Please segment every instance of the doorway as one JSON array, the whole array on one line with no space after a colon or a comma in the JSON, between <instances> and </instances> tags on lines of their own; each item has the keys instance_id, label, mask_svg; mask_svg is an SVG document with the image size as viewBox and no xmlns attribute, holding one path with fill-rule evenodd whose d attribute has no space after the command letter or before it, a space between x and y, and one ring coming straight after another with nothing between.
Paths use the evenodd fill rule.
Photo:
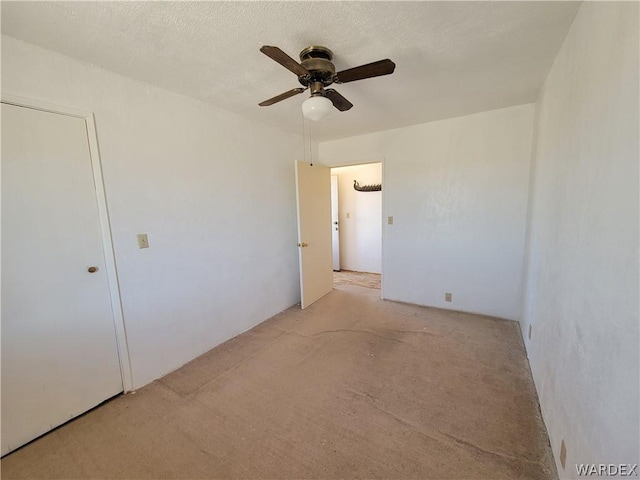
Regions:
<instances>
[{"instance_id":1,"label":"doorway","mask_svg":"<svg viewBox=\"0 0 640 480\"><path fill-rule=\"evenodd\" d=\"M369 163L338 167L332 167L331 172L332 178L336 178L337 192L332 197L332 210L336 212L336 218L332 219L333 234L338 233L338 252L334 249L334 286L350 284L380 289L382 269L382 191L374 187L382 184L382 162ZM336 268L336 256L339 260Z\"/></svg>"}]
</instances>

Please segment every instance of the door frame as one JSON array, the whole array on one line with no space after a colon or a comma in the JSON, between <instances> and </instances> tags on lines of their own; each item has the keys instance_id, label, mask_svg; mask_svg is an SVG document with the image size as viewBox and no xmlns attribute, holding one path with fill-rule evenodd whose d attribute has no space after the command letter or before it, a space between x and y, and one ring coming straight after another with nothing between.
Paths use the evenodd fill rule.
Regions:
<instances>
[{"instance_id":1,"label":"door frame","mask_svg":"<svg viewBox=\"0 0 640 480\"><path fill-rule=\"evenodd\" d=\"M93 112L78 109L54 104L3 92L1 96L1 103L43 111L82 119L85 123L97 202L102 242L110 301L123 388L125 393L133 390L133 378L122 305L109 217L98 144L97 134Z\"/></svg>"}]
</instances>

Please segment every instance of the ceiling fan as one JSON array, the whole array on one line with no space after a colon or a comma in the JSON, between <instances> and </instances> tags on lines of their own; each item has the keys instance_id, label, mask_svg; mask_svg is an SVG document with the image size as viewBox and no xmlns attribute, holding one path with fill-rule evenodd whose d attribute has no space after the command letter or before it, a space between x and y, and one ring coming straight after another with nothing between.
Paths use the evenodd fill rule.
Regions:
<instances>
[{"instance_id":1,"label":"ceiling fan","mask_svg":"<svg viewBox=\"0 0 640 480\"><path fill-rule=\"evenodd\" d=\"M323 46L308 46L299 53L300 64L276 46L261 46L260 51L298 76L298 81L303 87L295 88L260 103L259 106L269 106L310 89L312 96L303 103L303 113L306 118L317 121L327 116L331 111L332 106L341 111L346 111L353 107L352 103L335 90L327 87L334 83L340 84L394 73L395 65L389 58L345 70L336 73L335 68L332 62L333 54L329 49Z\"/></svg>"}]
</instances>

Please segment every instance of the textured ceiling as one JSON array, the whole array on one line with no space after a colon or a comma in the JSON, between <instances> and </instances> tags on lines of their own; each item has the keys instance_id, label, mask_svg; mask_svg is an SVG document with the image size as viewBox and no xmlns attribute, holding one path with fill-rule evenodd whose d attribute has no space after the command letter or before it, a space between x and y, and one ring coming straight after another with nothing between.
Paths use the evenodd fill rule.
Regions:
<instances>
[{"instance_id":1,"label":"textured ceiling","mask_svg":"<svg viewBox=\"0 0 640 480\"><path fill-rule=\"evenodd\" d=\"M388 57L397 64L393 75L334 86L355 105L349 112L336 112L312 128L314 139L326 140L404 126L534 101L580 4L575 2L316 2L22 2L2 1L2 33L108 69L203 101L290 132L302 133L301 105L307 92L269 107L258 107L258 102L298 86L296 76L258 51L261 45L277 45L296 60L301 49L312 44L328 46L334 53L337 71Z\"/></svg>"}]
</instances>

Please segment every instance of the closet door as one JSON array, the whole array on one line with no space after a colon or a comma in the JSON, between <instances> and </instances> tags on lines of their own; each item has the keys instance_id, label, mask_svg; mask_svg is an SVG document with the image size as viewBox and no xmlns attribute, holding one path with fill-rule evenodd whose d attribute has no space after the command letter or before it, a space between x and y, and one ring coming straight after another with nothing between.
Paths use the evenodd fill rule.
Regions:
<instances>
[{"instance_id":1,"label":"closet door","mask_svg":"<svg viewBox=\"0 0 640 480\"><path fill-rule=\"evenodd\" d=\"M1 322L2 332L2 455L7 453L117 394L123 390L98 209L85 119L2 103L2 284Z\"/></svg>"}]
</instances>

